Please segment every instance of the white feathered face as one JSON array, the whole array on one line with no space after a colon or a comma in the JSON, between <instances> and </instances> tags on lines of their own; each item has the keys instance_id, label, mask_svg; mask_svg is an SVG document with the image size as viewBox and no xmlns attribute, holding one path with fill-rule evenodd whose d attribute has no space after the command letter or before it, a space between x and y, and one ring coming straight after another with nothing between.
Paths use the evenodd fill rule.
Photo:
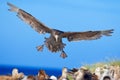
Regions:
<instances>
[{"instance_id":1,"label":"white feathered face","mask_svg":"<svg viewBox=\"0 0 120 80\"><path fill-rule=\"evenodd\" d=\"M58 42L61 32L56 30L53 30L52 36L53 34L54 37L56 42Z\"/></svg>"},{"instance_id":2,"label":"white feathered face","mask_svg":"<svg viewBox=\"0 0 120 80\"><path fill-rule=\"evenodd\" d=\"M58 42L59 35L58 37L58 35L54 35L56 42Z\"/></svg>"},{"instance_id":3,"label":"white feathered face","mask_svg":"<svg viewBox=\"0 0 120 80\"><path fill-rule=\"evenodd\" d=\"M12 74L13 76L18 74L18 69L14 68L16 69L13 69Z\"/></svg>"},{"instance_id":4,"label":"white feathered face","mask_svg":"<svg viewBox=\"0 0 120 80\"><path fill-rule=\"evenodd\" d=\"M67 68L63 68L63 72L67 73L66 72L68 71Z\"/></svg>"}]
</instances>

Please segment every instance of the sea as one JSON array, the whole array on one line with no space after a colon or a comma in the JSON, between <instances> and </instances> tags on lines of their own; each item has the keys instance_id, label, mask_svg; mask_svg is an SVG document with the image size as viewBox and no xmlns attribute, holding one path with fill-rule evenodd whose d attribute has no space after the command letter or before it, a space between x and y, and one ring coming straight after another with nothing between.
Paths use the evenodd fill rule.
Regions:
<instances>
[{"instance_id":1,"label":"sea","mask_svg":"<svg viewBox=\"0 0 120 80\"><path fill-rule=\"evenodd\" d=\"M50 76L55 75L53 76L57 76L57 77L61 75L62 71L61 69L53 68L41 67L37 68L39 67L28 67L24 66L26 67L20 66L14 66L4 65L0 65L0 75L11 75L12 74L12 70L15 68L19 69L18 70L18 72L22 72L23 73L27 76L29 75L33 75L36 76L37 75L39 70L44 70L46 73L47 74Z\"/></svg>"}]
</instances>

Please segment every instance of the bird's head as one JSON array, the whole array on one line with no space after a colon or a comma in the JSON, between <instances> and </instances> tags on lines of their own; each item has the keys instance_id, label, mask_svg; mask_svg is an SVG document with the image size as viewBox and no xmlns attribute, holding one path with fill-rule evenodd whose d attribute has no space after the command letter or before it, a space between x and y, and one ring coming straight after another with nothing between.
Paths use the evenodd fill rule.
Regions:
<instances>
[{"instance_id":1,"label":"bird's head","mask_svg":"<svg viewBox=\"0 0 120 80\"><path fill-rule=\"evenodd\" d=\"M56 41L57 42L60 36L63 32L55 29L53 29L52 34L54 37Z\"/></svg>"},{"instance_id":2,"label":"bird's head","mask_svg":"<svg viewBox=\"0 0 120 80\"><path fill-rule=\"evenodd\" d=\"M67 71L68 71L66 67L65 66L62 70L62 72L67 73Z\"/></svg>"}]
</instances>

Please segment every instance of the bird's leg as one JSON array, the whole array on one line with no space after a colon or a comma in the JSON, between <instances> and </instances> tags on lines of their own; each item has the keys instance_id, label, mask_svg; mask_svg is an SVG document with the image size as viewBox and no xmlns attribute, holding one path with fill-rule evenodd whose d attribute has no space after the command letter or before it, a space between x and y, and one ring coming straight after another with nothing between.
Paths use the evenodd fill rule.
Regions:
<instances>
[{"instance_id":1,"label":"bird's leg","mask_svg":"<svg viewBox=\"0 0 120 80\"><path fill-rule=\"evenodd\" d=\"M62 57L64 60L67 56L67 55L64 51L62 51L60 57Z\"/></svg>"},{"instance_id":2,"label":"bird's leg","mask_svg":"<svg viewBox=\"0 0 120 80\"><path fill-rule=\"evenodd\" d=\"M44 44L36 47L38 51L43 51Z\"/></svg>"}]
</instances>

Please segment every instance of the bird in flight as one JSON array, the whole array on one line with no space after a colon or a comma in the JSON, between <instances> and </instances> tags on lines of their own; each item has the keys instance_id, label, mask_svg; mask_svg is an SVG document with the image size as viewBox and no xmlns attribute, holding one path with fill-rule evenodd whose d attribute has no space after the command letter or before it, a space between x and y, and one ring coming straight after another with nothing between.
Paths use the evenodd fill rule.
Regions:
<instances>
[{"instance_id":1,"label":"bird in flight","mask_svg":"<svg viewBox=\"0 0 120 80\"><path fill-rule=\"evenodd\" d=\"M64 50L64 48L66 45L67 44L63 43L62 38L67 38L67 39L69 42L74 41L89 40L93 40L98 39L104 35L105 36L111 36L111 33L113 33L113 29L105 30L93 31L77 32L65 32L60 30L54 29L52 29L48 27L41 22L30 14L23 10L17 7L10 3L7 3L10 7L9 11L16 12L18 17L33 28L36 31L40 34L42 34L49 33L50 35L50 37L49 38L45 38L45 40L43 44L43 45L38 46L36 47L38 51L42 51L44 46L46 46L50 51L55 53L57 52L61 52L60 56L63 58L66 58L67 56L67 55Z\"/></svg>"}]
</instances>

